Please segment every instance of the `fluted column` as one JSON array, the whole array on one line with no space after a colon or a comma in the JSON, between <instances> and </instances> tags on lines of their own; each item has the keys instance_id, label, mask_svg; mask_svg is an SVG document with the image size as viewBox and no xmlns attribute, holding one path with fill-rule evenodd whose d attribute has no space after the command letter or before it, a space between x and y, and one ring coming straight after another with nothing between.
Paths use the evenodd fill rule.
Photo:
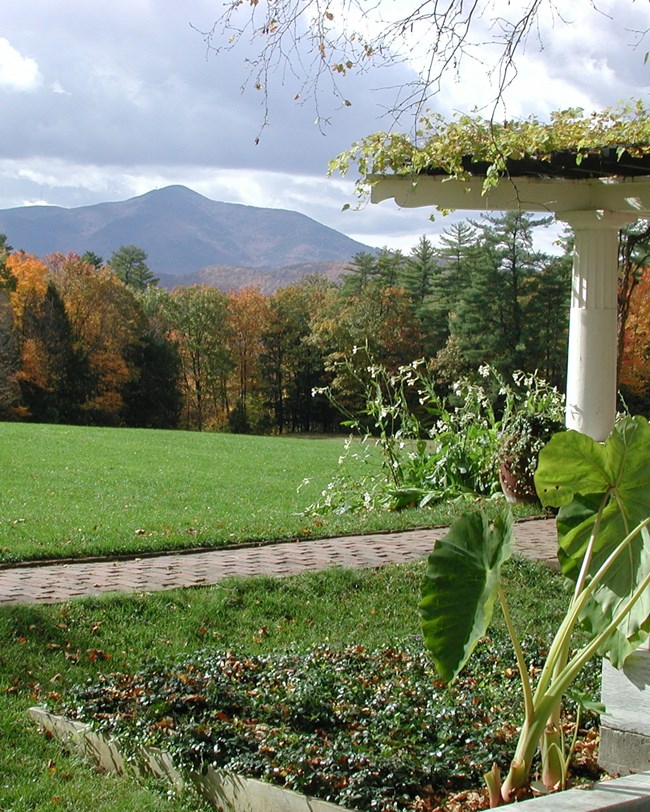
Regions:
<instances>
[{"instance_id":1,"label":"fluted column","mask_svg":"<svg viewBox=\"0 0 650 812\"><path fill-rule=\"evenodd\" d=\"M617 305L618 238L620 229L634 218L619 212L591 210L563 213L559 217L573 228L575 239L572 282L566 400L566 426L588 435L597 441L604 441L613 427L616 411Z\"/></svg>"}]
</instances>

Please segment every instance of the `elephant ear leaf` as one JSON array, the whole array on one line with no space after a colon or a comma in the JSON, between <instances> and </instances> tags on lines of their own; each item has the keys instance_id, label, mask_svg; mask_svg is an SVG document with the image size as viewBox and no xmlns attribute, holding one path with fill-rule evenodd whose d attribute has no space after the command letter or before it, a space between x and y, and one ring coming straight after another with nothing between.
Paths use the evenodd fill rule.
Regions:
<instances>
[{"instance_id":1,"label":"elephant ear leaf","mask_svg":"<svg viewBox=\"0 0 650 812\"><path fill-rule=\"evenodd\" d=\"M420 607L423 637L441 678L446 681L452 680L464 666L480 638L484 635L491 620L500 579L501 566L511 555L514 538L512 513L505 511L493 520L481 513L467 514L453 524L444 538L437 542L429 558Z\"/></svg>"},{"instance_id":2,"label":"elephant ear leaf","mask_svg":"<svg viewBox=\"0 0 650 812\"><path fill-rule=\"evenodd\" d=\"M610 480L605 449L589 437L576 431L572 430L555 434L546 446L541 450L535 474L535 486L541 502L544 506L560 507L569 503L577 493L594 493L603 492Z\"/></svg>"},{"instance_id":3,"label":"elephant ear leaf","mask_svg":"<svg viewBox=\"0 0 650 812\"><path fill-rule=\"evenodd\" d=\"M601 445L576 432L556 434L540 454L535 480L538 494L544 503L561 507L557 521L560 565L565 575L574 581L578 579L583 559L594 534L592 556L588 571L592 577L627 535L650 515L650 425L644 417L625 418L617 424L605 443ZM594 635L606 629L647 576L650 569L650 551L647 531L635 536L595 590L582 615L583 624ZM608 655L614 665L619 666L650 631L650 596L644 596L635 606L601 652Z\"/></svg>"}]
</instances>

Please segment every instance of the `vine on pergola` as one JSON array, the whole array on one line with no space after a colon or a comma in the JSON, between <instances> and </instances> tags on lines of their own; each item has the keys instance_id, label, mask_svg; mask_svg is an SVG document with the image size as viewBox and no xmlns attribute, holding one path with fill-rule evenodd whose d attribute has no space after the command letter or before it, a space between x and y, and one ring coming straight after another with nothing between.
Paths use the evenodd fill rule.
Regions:
<instances>
[{"instance_id":1,"label":"vine on pergola","mask_svg":"<svg viewBox=\"0 0 650 812\"><path fill-rule=\"evenodd\" d=\"M414 139L403 133L376 132L361 139L330 162L329 170L344 175L353 167L358 171L357 192L362 199L367 196L373 183L372 176L390 174L412 176L414 184L421 174L443 174L458 180L466 180L475 175L483 177L483 193L495 187L503 177L518 175L574 177L650 174L650 115L641 100L633 104L611 108L588 115L579 107L552 113L548 122L542 122L536 116L500 123L479 116L459 115L449 121L435 114L422 117Z\"/></svg>"}]
</instances>

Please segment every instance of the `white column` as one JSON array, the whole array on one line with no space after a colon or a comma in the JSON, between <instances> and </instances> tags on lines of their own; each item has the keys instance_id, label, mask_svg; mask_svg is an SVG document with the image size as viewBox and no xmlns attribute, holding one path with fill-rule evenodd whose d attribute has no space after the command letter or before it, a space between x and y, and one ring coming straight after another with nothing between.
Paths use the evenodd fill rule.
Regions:
<instances>
[{"instance_id":1,"label":"white column","mask_svg":"<svg viewBox=\"0 0 650 812\"><path fill-rule=\"evenodd\" d=\"M586 434L598 441L604 441L613 427L616 412L617 306L618 234L625 224L633 219L624 213L592 210L564 213L558 216L573 228L575 237L570 319L566 402L566 426Z\"/></svg>"}]
</instances>

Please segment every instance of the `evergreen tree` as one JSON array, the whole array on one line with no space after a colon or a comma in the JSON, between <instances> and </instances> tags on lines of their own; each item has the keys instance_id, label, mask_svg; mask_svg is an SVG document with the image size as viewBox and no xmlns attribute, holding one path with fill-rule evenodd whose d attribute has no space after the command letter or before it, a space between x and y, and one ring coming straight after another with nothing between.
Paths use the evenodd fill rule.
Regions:
<instances>
[{"instance_id":1,"label":"evergreen tree","mask_svg":"<svg viewBox=\"0 0 650 812\"><path fill-rule=\"evenodd\" d=\"M97 270L99 270L104 264L103 258L91 251L87 251L81 256L81 260L91 266ZM145 257L146 260L146 254Z\"/></svg>"},{"instance_id":2,"label":"evergreen tree","mask_svg":"<svg viewBox=\"0 0 650 812\"><path fill-rule=\"evenodd\" d=\"M341 278L341 291L345 296L357 294L363 290L377 275L377 256L369 252L358 252L352 259L350 264L345 270Z\"/></svg>"},{"instance_id":3,"label":"evergreen tree","mask_svg":"<svg viewBox=\"0 0 650 812\"><path fill-rule=\"evenodd\" d=\"M468 222L459 222L446 229L440 239L440 246L436 251L436 259L428 285L428 290L417 312L425 340L423 349L426 355L435 356L446 346L450 333L450 315L455 310L461 294L466 289L473 252L476 248L477 230Z\"/></svg>"},{"instance_id":4,"label":"evergreen tree","mask_svg":"<svg viewBox=\"0 0 650 812\"><path fill-rule=\"evenodd\" d=\"M550 258L539 272L531 279L529 300L525 308L526 364L528 370L538 370L542 377L561 390L566 389L566 373L568 349L568 333L571 287L571 256L566 253L562 256Z\"/></svg>"},{"instance_id":5,"label":"evergreen tree","mask_svg":"<svg viewBox=\"0 0 650 812\"><path fill-rule=\"evenodd\" d=\"M427 296L431 295L434 277L439 273L440 262L433 246L429 239L424 234L406 259L401 272L400 282L412 300L416 311L422 306Z\"/></svg>"},{"instance_id":6,"label":"evergreen tree","mask_svg":"<svg viewBox=\"0 0 650 812\"><path fill-rule=\"evenodd\" d=\"M20 390L18 385L17 374L20 368L20 337L16 327L14 315L9 303L8 293L0 288L0 417L5 419L12 416L12 410L19 405L20 397Z\"/></svg>"},{"instance_id":7,"label":"evergreen tree","mask_svg":"<svg viewBox=\"0 0 650 812\"><path fill-rule=\"evenodd\" d=\"M151 428L177 428L182 405L182 399L179 387L181 365L178 352L174 345L152 329L138 341L128 348L125 354L130 367L136 372L123 388L122 393L123 402L122 417L127 426Z\"/></svg>"},{"instance_id":8,"label":"evergreen tree","mask_svg":"<svg viewBox=\"0 0 650 812\"><path fill-rule=\"evenodd\" d=\"M0 289L4 288L12 291L15 287L16 279L8 272L6 265L7 258L13 249L7 242L6 234L0 233Z\"/></svg>"},{"instance_id":9,"label":"evergreen tree","mask_svg":"<svg viewBox=\"0 0 650 812\"><path fill-rule=\"evenodd\" d=\"M381 288L396 287L400 285L401 280L405 263L405 258L400 251L394 251L384 248L380 252L377 258L376 265L376 279Z\"/></svg>"},{"instance_id":10,"label":"evergreen tree","mask_svg":"<svg viewBox=\"0 0 650 812\"><path fill-rule=\"evenodd\" d=\"M144 250L134 245L121 246L115 253L113 253L109 261L110 266L118 277L127 285L140 291L151 285L156 285L158 281L150 270L146 262L148 255Z\"/></svg>"},{"instance_id":11,"label":"evergreen tree","mask_svg":"<svg viewBox=\"0 0 650 812\"><path fill-rule=\"evenodd\" d=\"M531 295L530 282L543 266L547 258L532 248L532 235L535 228L548 224L549 220L538 220L518 212L508 212L501 216L485 215L481 223L474 225L481 230L479 244L467 254L465 266L468 281L460 297L451 320L451 331L458 341L462 353L473 367L488 361L506 372L527 367L527 352L537 340L535 328L524 316L524 308Z\"/></svg>"},{"instance_id":12,"label":"evergreen tree","mask_svg":"<svg viewBox=\"0 0 650 812\"><path fill-rule=\"evenodd\" d=\"M33 420L41 422L77 423L82 421L82 406L93 389L93 382L86 354L74 343L72 330L61 298L54 284L49 282L42 302L27 305L23 314L23 366L18 376L23 399Z\"/></svg>"}]
</instances>

